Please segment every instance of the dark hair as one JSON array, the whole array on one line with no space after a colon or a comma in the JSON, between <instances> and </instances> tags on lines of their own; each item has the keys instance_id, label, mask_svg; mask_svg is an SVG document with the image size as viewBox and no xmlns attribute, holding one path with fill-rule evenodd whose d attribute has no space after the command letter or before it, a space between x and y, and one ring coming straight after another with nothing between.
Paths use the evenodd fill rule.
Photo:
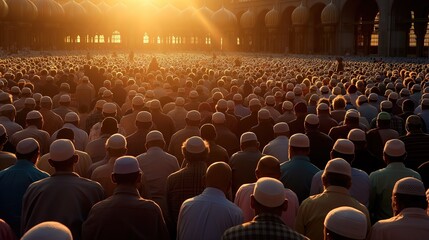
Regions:
<instances>
[{"instance_id":1,"label":"dark hair","mask_svg":"<svg viewBox=\"0 0 429 240\"><path fill-rule=\"evenodd\" d=\"M101 128L101 133L113 134L118 132L118 123L116 119L112 117L107 117L102 121Z\"/></svg>"},{"instance_id":2,"label":"dark hair","mask_svg":"<svg viewBox=\"0 0 429 240\"><path fill-rule=\"evenodd\" d=\"M201 137L206 140L208 141L213 140L215 140L217 136L217 133L215 127L214 128L213 124L204 124L200 129L201 133Z\"/></svg>"},{"instance_id":3,"label":"dark hair","mask_svg":"<svg viewBox=\"0 0 429 240\"><path fill-rule=\"evenodd\" d=\"M351 177L343 174L327 172L324 172L322 176L322 180L325 186L329 185L343 187L349 189L351 185Z\"/></svg>"},{"instance_id":4,"label":"dark hair","mask_svg":"<svg viewBox=\"0 0 429 240\"><path fill-rule=\"evenodd\" d=\"M135 183L140 174L140 172L133 172L135 173L123 174L113 174L115 181L118 184L125 184L123 185L131 184Z\"/></svg>"},{"instance_id":5,"label":"dark hair","mask_svg":"<svg viewBox=\"0 0 429 240\"><path fill-rule=\"evenodd\" d=\"M39 147L38 147L33 151L29 153L23 154L22 154L18 152L16 152L16 156L18 160L19 159L31 160L34 156L39 154Z\"/></svg>"},{"instance_id":6,"label":"dark hair","mask_svg":"<svg viewBox=\"0 0 429 240\"><path fill-rule=\"evenodd\" d=\"M420 208L426 210L428 206L428 204L427 200L425 196L420 196L404 194L396 193L394 195L396 202L400 204L402 208Z\"/></svg>"},{"instance_id":7,"label":"dark hair","mask_svg":"<svg viewBox=\"0 0 429 240\"><path fill-rule=\"evenodd\" d=\"M74 139L74 133L72 129L68 128L63 128L59 130L57 134L56 139L67 139L73 141Z\"/></svg>"},{"instance_id":8,"label":"dark hair","mask_svg":"<svg viewBox=\"0 0 429 240\"><path fill-rule=\"evenodd\" d=\"M333 149L331 152L331 158L341 158L345 160L350 163L354 160L355 156L354 154L347 154L341 153Z\"/></svg>"}]
</instances>

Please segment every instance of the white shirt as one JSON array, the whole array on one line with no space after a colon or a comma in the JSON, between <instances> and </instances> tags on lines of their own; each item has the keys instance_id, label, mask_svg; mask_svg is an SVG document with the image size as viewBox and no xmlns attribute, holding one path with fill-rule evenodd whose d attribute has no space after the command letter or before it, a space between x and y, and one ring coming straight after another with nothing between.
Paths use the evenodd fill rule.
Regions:
<instances>
[{"instance_id":1,"label":"white shirt","mask_svg":"<svg viewBox=\"0 0 429 240\"><path fill-rule=\"evenodd\" d=\"M262 152L264 154L273 156L277 158L280 162L281 163L285 162L289 160L288 156L288 152L289 140L287 136L278 136L267 144L264 148Z\"/></svg>"},{"instance_id":2,"label":"white shirt","mask_svg":"<svg viewBox=\"0 0 429 240\"><path fill-rule=\"evenodd\" d=\"M251 195L253 194L255 183L251 183L249 184L243 184L239 189L236 194L234 203L243 211L244 222L248 222L252 220L255 216L254 209L251 208ZM299 201L296 194L291 190L285 188L285 194L288 201L288 206L287 210L283 212L281 218L286 225L293 229L294 229L295 218L296 218L299 206Z\"/></svg>"},{"instance_id":3,"label":"white shirt","mask_svg":"<svg viewBox=\"0 0 429 240\"><path fill-rule=\"evenodd\" d=\"M243 221L243 214L240 209L226 198L224 193L218 189L209 187L207 187L202 194L187 200L182 204L178 219L178 231L177 233L178 239L182 239L186 240L190 239L219 240L228 228L241 224Z\"/></svg>"},{"instance_id":4,"label":"white shirt","mask_svg":"<svg viewBox=\"0 0 429 240\"><path fill-rule=\"evenodd\" d=\"M368 174L361 170L352 167L352 185L349 191L351 196L353 197L362 204L368 207L369 202L370 188L370 182ZM323 169L313 176L310 192L310 195L318 194L323 192L323 188L322 179Z\"/></svg>"}]
</instances>

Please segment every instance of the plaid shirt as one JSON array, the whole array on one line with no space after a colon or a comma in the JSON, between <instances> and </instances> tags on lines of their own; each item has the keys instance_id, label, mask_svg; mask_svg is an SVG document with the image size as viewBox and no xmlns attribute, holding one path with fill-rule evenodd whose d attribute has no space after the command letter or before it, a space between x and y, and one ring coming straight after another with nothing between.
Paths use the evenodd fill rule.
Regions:
<instances>
[{"instance_id":1,"label":"plaid shirt","mask_svg":"<svg viewBox=\"0 0 429 240\"><path fill-rule=\"evenodd\" d=\"M272 214L268 214L264 213L257 216L250 222L230 228L226 230L222 237L223 240L242 239L269 239L271 240L278 239L298 240L309 239L304 236L296 232L284 224L280 217Z\"/></svg>"}]
</instances>

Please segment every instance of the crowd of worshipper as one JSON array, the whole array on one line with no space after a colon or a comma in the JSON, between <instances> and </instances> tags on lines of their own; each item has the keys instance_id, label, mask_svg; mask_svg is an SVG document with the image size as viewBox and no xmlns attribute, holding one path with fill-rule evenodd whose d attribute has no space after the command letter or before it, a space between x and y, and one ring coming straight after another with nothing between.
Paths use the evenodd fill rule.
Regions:
<instances>
[{"instance_id":1,"label":"crowd of worshipper","mask_svg":"<svg viewBox=\"0 0 429 240\"><path fill-rule=\"evenodd\" d=\"M428 195L429 179L429 64L392 59L374 62L369 59L348 57L337 62L327 57L291 56L287 57L210 55L185 53L152 55L136 54L130 59L126 54L117 54L10 57L0 59L0 240L46 240L171 239L314 239L424 240L429 237Z\"/></svg>"}]
</instances>

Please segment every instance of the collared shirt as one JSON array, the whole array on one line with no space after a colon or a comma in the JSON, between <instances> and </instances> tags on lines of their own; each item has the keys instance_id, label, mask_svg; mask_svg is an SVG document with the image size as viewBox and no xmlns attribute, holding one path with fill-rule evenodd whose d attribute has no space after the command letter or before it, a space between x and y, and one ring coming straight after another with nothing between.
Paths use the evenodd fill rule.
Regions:
<instances>
[{"instance_id":1,"label":"collared shirt","mask_svg":"<svg viewBox=\"0 0 429 240\"><path fill-rule=\"evenodd\" d=\"M349 190L351 196L367 207L368 207L370 190L370 183L368 174L361 170L352 167L352 184ZM318 194L323 192L323 186L322 179L323 169L314 175L311 186L310 195Z\"/></svg>"},{"instance_id":2,"label":"collared shirt","mask_svg":"<svg viewBox=\"0 0 429 240\"><path fill-rule=\"evenodd\" d=\"M39 143L40 149L40 154L47 154L45 153L49 152L50 138L49 134L46 131L38 129L35 125L31 125L26 128L22 130L17 132L11 136L9 140L11 144L12 144L16 147L18 143L22 140L26 138L34 138Z\"/></svg>"},{"instance_id":3,"label":"collared shirt","mask_svg":"<svg viewBox=\"0 0 429 240\"><path fill-rule=\"evenodd\" d=\"M311 196L303 201L299 209L295 225L296 231L312 239L323 239L324 237L323 231L324 225L324 220L329 211L338 207L345 206L349 206L361 211L366 215L368 223L368 231L371 225L368 211L366 207L350 196L348 189L337 186L329 186L320 194Z\"/></svg>"},{"instance_id":4,"label":"collared shirt","mask_svg":"<svg viewBox=\"0 0 429 240\"><path fill-rule=\"evenodd\" d=\"M372 215L373 222L392 217L393 215L391 204L391 200L392 192L394 186L397 181L405 177L413 177L419 179L421 179L420 175L416 172L408 168L406 168L404 164L400 162L392 162L387 167L374 172L369 175L371 187L370 194L369 209Z\"/></svg>"},{"instance_id":5,"label":"collared shirt","mask_svg":"<svg viewBox=\"0 0 429 240\"><path fill-rule=\"evenodd\" d=\"M126 186L118 186L115 190L112 196L100 202L93 207L89 213L87 219L84 223L82 229L82 239L88 240L146 239L168 239L168 232L160 208L152 201L141 198L138 192L135 188Z\"/></svg>"},{"instance_id":6,"label":"collared shirt","mask_svg":"<svg viewBox=\"0 0 429 240\"><path fill-rule=\"evenodd\" d=\"M90 166L92 165L92 161L90 156L85 152L80 151L76 149L76 154L77 154L79 158L78 162L74 165L74 170L78 175L87 178L91 178L88 174ZM37 161L36 166L40 169L50 174L51 175L55 173L55 169L51 166L48 160L50 159L50 153L48 153L44 155Z\"/></svg>"},{"instance_id":7,"label":"collared shirt","mask_svg":"<svg viewBox=\"0 0 429 240\"><path fill-rule=\"evenodd\" d=\"M245 184L240 187L236 194L234 202L236 205L240 207L243 212L244 222L251 221L255 216L255 212L251 205L251 195L253 194L255 183L251 183L249 184ZM288 201L288 205L287 210L283 212L281 217L284 223L288 226L293 229L294 227L295 220L298 210L299 206L299 202L297 197L295 193L289 189L285 188L284 192Z\"/></svg>"},{"instance_id":8,"label":"collared shirt","mask_svg":"<svg viewBox=\"0 0 429 240\"><path fill-rule=\"evenodd\" d=\"M168 176L173 173L179 170L178 160L172 155L167 153L162 149L158 147L152 147L147 150L147 152L142 154L137 157L140 167L145 176L147 187L152 199L160 206L164 214L168 213L167 212L166 195L166 184Z\"/></svg>"},{"instance_id":9,"label":"collared shirt","mask_svg":"<svg viewBox=\"0 0 429 240\"><path fill-rule=\"evenodd\" d=\"M238 207L228 200L226 198L224 193L220 190L216 188L207 187L200 195L189 199L184 202L181 207L178 219L178 234L177 232L178 239L207 239L207 240L211 239L216 240L220 239L223 233L229 228L237 225L243 223L243 213Z\"/></svg>"},{"instance_id":10,"label":"collared shirt","mask_svg":"<svg viewBox=\"0 0 429 240\"><path fill-rule=\"evenodd\" d=\"M23 201L21 231L25 232L39 223L46 221L57 221L63 224L69 228L73 235L73 239L77 240L81 239L81 225L85 221L90 210L93 205L103 199L104 195L104 191L100 184L90 180L80 177L76 174L71 172L57 172L50 177L31 184L28 188L24 196Z\"/></svg>"},{"instance_id":11,"label":"collared shirt","mask_svg":"<svg viewBox=\"0 0 429 240\"><path fill-rule=\"evenodd\" d=\"M183 168L175 172L168 176L167 181L167 186L166 190L167 196L167 203L169 215L173 229L175 229L180 208L183 202L187 199L195 196L199 194L204 191L203 176L205 175L207 167L204 161L198 161L189 163Z\"/></svg>"},{"instance_id":12,"label":"collared shirt","mask_svg":"<svg viewBox=\"0 0 429 240\"><path fill-rule=\"evenodd\" d=\"M44 178L49 177L49 174L36 168L32 162L23 159L17 161L16 164L0 172L0 218L6 221L11 227L17 236L20 236L20 225L22 205L22 200L25 192L30 184Z\"/></svg>"},{"instance_id":13,"label":"collared shirt","mask_svg":"<svg viewBox=\"0 0 429 240\"><path fill-rule=\"evenodd\" d=\"M288 150L289 140L287 136L278 136L267 144L264 148L262 152L264 154L273 156L277 158L281 163L285 162L289 160L288 155Z\"/></svg>"},{"instance_id":14,"label":"collared shirt","mask_svg":"<svg viewBox=\"0 0 429 240\"><path fill-rule=\"evenodd\" d=\"M295 192L298 197L299 201L301 202L309 196L312 179L313 177L320 169L311 163L309 158L305 156L295 156L290 160L281 164L281 176L280 180L286 188L290 189Z\"/></svg>"},{"instance_id":15,"label":"collared shirt","mask_svg":"<svg viewBox=\"0 0 429 240\"><path fill-rule=\"evenodd\" d=\"M88 142L88 134L83 130L70 123L65 123L63 126L63 128L68 128L72 130L74 134L74 140L75 146L77 150L84 151ZM51 137L51 142L55 141L57 139L58 129Z\"/></svg>"},{"instance_id":16,"label":"collared shirt","mask_svg":"<svg viewBox=\"0 0 429 240\"><path fill-rule=\"evenodd\" d=\"M428 239L429 233L429 217L424 209L416 208L407 208L402 210L399 214L391 218L377 222L372 228L369 240L400 240L407 239L420 240L424 240Z\"/></svg>"},{"instance_id":17,"label":"collared shirt","mask_svg":"<svg viewBox=\"0 0 429 240\"><path fill-rule=\"evenodd\" d=\"M260 239L283 240L283 239L294 240L298 240L309 239L304 236L296 232L284 224L280 217L272 214L268 214L264 213L257 216L251 221L231 228L226 231L221 238L224 240Z\"/></svg>"},{"instance_id":18,"label":"collared shirt","mask_svg":"<svg viewBox=\"0 0 429 240\"><path fill-rule=\"evenodd\" d=\"M232 170L232 193L234 197L235 194L242 184L257 182L256 181L255 170L258 162L263 155L258 149L248 149L235 153L231 158L229 164Z\"/></svg>"}]
</instances>

